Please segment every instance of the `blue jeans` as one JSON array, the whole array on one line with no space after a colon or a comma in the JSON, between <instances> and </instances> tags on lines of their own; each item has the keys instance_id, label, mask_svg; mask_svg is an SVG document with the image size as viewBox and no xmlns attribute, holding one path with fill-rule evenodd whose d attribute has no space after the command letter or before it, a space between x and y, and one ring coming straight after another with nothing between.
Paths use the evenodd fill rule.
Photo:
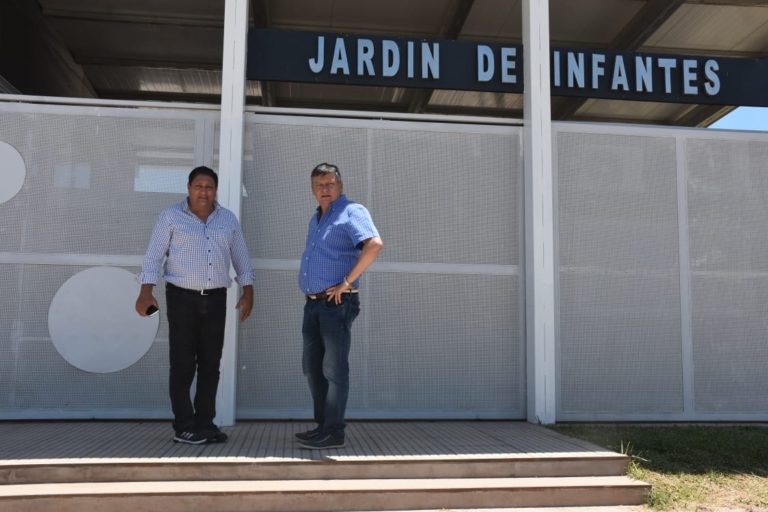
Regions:
<instances>
[{"instance_id":1,"label":"blue jeans","mask_svg":"<svg viewBox=\"0 0 768 512\"><path fill-rule=\"evenodd\" d=\"M351 327L360 310L358 294L344 294L340 305L324 300L306 300L302 330L303 338L303 346L302 369L307 378L313 401L314 418L322 432L335 436L343 436L345 427L344 419L349 389L349 368L348 359L351 343Z\"/></svg>"}]
</instances>

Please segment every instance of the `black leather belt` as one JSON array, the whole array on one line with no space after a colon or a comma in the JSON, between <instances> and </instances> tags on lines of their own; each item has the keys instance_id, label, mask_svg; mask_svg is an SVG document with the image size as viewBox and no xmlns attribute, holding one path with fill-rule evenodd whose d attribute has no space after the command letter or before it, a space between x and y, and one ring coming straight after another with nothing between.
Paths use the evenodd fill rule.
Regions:
<instances>
[{"instance_id":1,"label":"black leather belt","mask_svg":"<svg viewBox=\"0 0 768 512\"><path fill-rule=\"evenodd\" d=\"M169 282L166 283L167 288L169 288L192 294L203 296L215 295L220 294L226 294L227 289L223 287L219 288L205 289L188 289L177 286Z\"/></svg>"}]
</instances>

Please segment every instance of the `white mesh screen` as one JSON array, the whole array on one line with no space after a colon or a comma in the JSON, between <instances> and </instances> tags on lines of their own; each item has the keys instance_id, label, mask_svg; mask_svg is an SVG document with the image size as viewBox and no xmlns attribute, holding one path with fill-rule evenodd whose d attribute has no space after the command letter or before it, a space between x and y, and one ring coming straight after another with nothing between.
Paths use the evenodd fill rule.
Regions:
<instances>
[{"instance_id":1,"label":"white mesh screen","mask_svg":"<svg viewBox=\"0 0 768 512\"><path fill-rule=\"evenodd\" d=\"M195 121L191 119L159 119L151 117L139 118L88 114L86 109L84 114L70 113L34 113L2 112L0 139L14 146L23 156L27 169L26 181L18 195L0 206L3 221L0 236L0 250L39 253L116 254L139 254L146 248L148 236L160 210L180 197L174 194L136 191L138 173L143 169L155 169L155 185L162 184L174 168L183 168L188 173L195 161ZM119 225L119 236L114 232Z\"/></svg>"},{"instance_id":2,"label":"white mesh screen","mask_svg":"<svg viewBox=\"0 0 768 512\"><path fill-rule=\"evenodd\" d=\"M295 281L308 221L315 208L307 174L314 165L327 160L340 166L348 196L368 206L385 241L385 251L363 280L362 311L353 328L350 418L522 418L526 408L521 242L523 169L521 128L250 115L246 123L242 224L258 273L254 317L240 326L237 365L237 414L239 418L309 417L311 400L301 370L301 322L303 299ZM557 420L763 418L768 408L768 326L765 306L768 302L768 144L762 135L555 123L559 339L557 353ZM47 315L54 295L68 279L89 266L114 265L136 273L159 211L184 197L187 173L197 163L216 162L216 113L206 112L0 104L0 139L22 155L27 174L21 192L0 205L0 351L0 418L169 417L166 316L150 349L136 364L115 373L89 374L65 362L50 341ZM155 293L165 310L163 284ZM678 254L691 254L681 268ZM687 190L678 190L678 180L686 179Z\"/></svg>"},{"instance_id":3,"label":"white mesh screen","mask_svg":"<svg viewBox=\"0 0 768 512\"><path fill-rule=\"evenodd\" d=\"M179 188L179 168L187 173L196 161L196 139L203 122L212 123L212 115L79 107L0 105L0 140L14 147L23 157L27 175L20 193L0 206L0 254L21 262L0 264L0 282L4 298L0 303L0 350L4 354L0 368L0 408L2 417L63 418L169 417L171 408L167 396L167 324L163 315L152 347L137 363L121 371L103 374L86 372L68 364L56 350L49 336L48 313L53 297L68 278L93 265L114 265L136 274L159 211L184 196L184 187ZM164 311L164 295L160 289L156 295Z\"/></svg>"},{"instance_id":4,"label":"white mesh screen","mask_svg":"<svg viewBox=\"0 0 768 512\"><path fill-rule=\"evenodd\" d=\"M675 138L570 132L556 130L559 243L559 381L558 420L607 416L619 418L627 415L649 413L659 414L681 412L683 407L678 227Z\"/></svg>"},{"instance_id":5,"label":"white mesh screen","mask_svg":"<svg viewBox=\"0 0 768 512\"><path fill-rule=\"evenodd\" d=\"M399 411L405 416L419 413L438 417L444 415L452 416L524 417L524 355L521 348L520 325L517 318L519 310L519 276L436 275L406 275L385 273L372 275L367 281L370 291L365 298L370 305L362 324L367 339L356 358L361 367L361 391L355 395L355 403L368 409L384 411Z\"/></svg>"},{"instance_id":6,"label":"white mesh screen","mask_svg":"<svg viewBox=\"0 0 768 512\"><path fill-rule=\"evenodd\" d=\"M520 130L412 124L277 118L260 117L247 122L244 182L243 224L252 254L260 267L255 320L241 327L239 344L238 417L308 417L311 401L301 369L301 322L303 298L297 287L296 274L310 216L317 206L310 190L309 171L318 163L326 161L339 165L347 196L368 206L386 244L377 266L364 277L361 312L353 327L349 417L492 417L515 418L524 416L524 355L521 333L519 293L521 177Z\"/></svg>"},{"instance_id":7,"label":"white mesh screen","mask_svg":"<svg viewBox=\"0 0 768 512\"><path fill-rule=\"evenodd\" d=\"M686 158L688 177L688 192L692 295L693 354L695 365L695 401L697 410L712 413L768 411L768 311L768 228L768 145L765 140L703 140L694 138L686 142Z\"/></svg>"},{"instance_id":8,"label":"white mesh screen","mask_svg":"<svg viewBox=\"0 0 768 512\"><path fill-rule=\"evenodd\" d=\"M258 271L256 276L257 290L252 318L242 324L239 333L238 366L238 417L279 417L289 411L301 414L307 406L306 391L307 387L301 368L302 341L301 337L302 297L294 284L296 272L288 271Z\"/></svg>"},{"instance_id":9,"label":"white mesh screen","mask_svg":"<svg viewBox=\"0 0 768 512\"><path fill-rule=\"evenodd\" d=\"M102 417L167 416L170 405L167 400L167 329L163 328L148 353L135 364L119 372L99 374L82 371L64 360L51 343L47 326L49 304L59 287L83 267L56 265L4 265L0 282L9 296L20 299L3 301L0 311L0 341L4 355L0 375L0 406L5 416L39 416ZM138 268L126 267L130 272L138 272ZM165 301L158 295L162 308Z\"/></svg>"},{"instance_id":10,"label":"white mesh screen","mask_svg":"<svg viewBox=\"0 0 768 512\"><path fill-rule=\"evenodd\" d=\"M382 257L384 261L427 263L517 265L521 262L519 241L521 218L519 214L522 170L518 130L513 136L483 133L444 133L392 130L378 130L372 134L371 155L373 169L371 207L377 211L376 223L388 236L388 246Z\"/></svg>"}]
</instances>

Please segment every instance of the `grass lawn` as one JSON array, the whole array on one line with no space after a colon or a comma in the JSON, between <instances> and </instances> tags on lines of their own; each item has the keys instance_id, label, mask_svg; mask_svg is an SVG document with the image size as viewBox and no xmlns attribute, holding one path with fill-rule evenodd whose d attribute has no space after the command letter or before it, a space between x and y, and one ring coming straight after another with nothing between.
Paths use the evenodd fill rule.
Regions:
<instances>
[{"instance_id":1,"label":"grass lawn","mask_svg":"<svg viewBox=\"0 0 768 512\"><path fill-rule=\"evenodd\" d=\"M566 435L586 440L603 447L629 455L631 459L629 476L653 485L648 506L656 510L695 510L700 512L722 510L768 511L768 428L760 426L688 426L575 424L554 426L553 429Z\"/></svg>"}]
</instances>

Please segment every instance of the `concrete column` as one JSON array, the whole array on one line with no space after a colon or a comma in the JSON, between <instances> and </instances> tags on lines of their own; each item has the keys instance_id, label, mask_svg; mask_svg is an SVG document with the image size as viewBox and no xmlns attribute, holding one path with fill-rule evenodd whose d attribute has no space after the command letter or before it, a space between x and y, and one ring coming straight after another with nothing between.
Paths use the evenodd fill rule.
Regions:
<instances>
[{"instance_id":1,"label":"concrete column","mask_svg":"<svg viewBox=\"0 0 768 512\"><path fill-rule=\"evenodd\" d=\"M219 161L219 182L218 199L221 204L231 210L240 218L242 197L242 175L245 92L245 70L247 43L248 0L226 0L223 53ZM217 398L217 423L227 426L235 423L237 367L237 348L238 312L234 307L240 295L240 288L234 284L228 291L228 302L224 346L221 365L221 376Z\"/></svg>"},{"instance_id":2,"label":"concrete column","mask_svg":"<svg viewBox=\"0 0 768 512\"><path fill-rule=\"evenodd\" d=\"M555 348L556 340L554 244L554 221L550 87L549 2L545 0L523 0L523 34L525 87L524 100L525 224L527 387L528 422L549 424L555 422L556 376Z\"/></svg>"}]
</instances>

